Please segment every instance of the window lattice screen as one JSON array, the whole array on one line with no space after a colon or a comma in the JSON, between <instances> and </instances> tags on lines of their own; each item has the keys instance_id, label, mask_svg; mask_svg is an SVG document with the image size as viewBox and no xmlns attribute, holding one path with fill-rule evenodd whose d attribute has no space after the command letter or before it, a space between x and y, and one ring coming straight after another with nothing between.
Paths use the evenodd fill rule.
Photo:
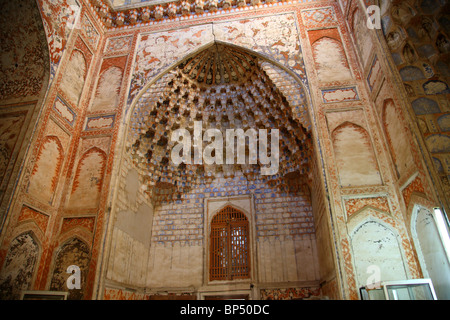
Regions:
<instances>
[{"instance_id":1,"label":"window lattice screen","mask_svg":"<svg viewBox=\"0 0 450 320\"><path fill-rule=\"evenodd\" d=\"M249 247L249 227L247 218L242 212L228 205L215 215L211 222L210 249L210 280L227 280L249 278L250 274Z\"/></svg>"}]
</instances>

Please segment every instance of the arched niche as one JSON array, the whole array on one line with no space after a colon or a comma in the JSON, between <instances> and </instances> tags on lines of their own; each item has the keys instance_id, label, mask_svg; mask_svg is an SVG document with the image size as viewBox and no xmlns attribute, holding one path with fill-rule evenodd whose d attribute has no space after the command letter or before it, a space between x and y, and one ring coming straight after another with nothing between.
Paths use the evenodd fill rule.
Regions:
<instances>
[{"instance_id":1,"label":"arched niche","mask_svg":"<svg viewBox=\"0 0 450 320\"><path fill-rule=\"evenodd\" d=\"M175 189L190 188L191 182L176 180L177 174L165 176L160 175L166 170L172 171L177 170L193 176L205 176L207 180L212 174L212 166L203 162L200 169L195 160L196 151L192 148L190 164L174 167L169 160L171 156L170 150L175 144L170 138L175 129L186 128L192 136L194 132L194 122L202 121L202 137L207 129L216 127L221 129L238 128L249 129L252 124L257 130L262 124L267 128L276 128L281 120L280 131L280 153L287 152L293 156L309 158L308 152L312 152L312 133L313 121L311 117L312 109L307 91L300 80L290 71L257 53L235 46L216 41L208 46L204 46L158 76L138 94L129 113L125 133L124 159L128 159L146 179L150 188L158 191L158 196L170 193ZM280 182L284 176L292 172L307 173L303 167L296 165L285 167L281 162L279 171L270 178L275 182ZM276 88L277 78L288 78L294 91L283 93ZM249 175L254 174L254 169L246 163L239 166L239 171ZM145 165L152 167L159 164L158 174L145 174ZM285 110L289 120L271 113L279 108ZM224 158L222 169L224 175L233 175L229 171L230 167ZM211 74L212 68L205 70L215 63L221 63L225 61L215 74ZM289 100L297 99L303 102L293 108ZM270 103L278 106L275 108L269 108ZM292 128L298 133L289 133ZM223 133L224 147L226 137ZM229 114L234 109L234 115ZM203 146L209 145L205 141ZM286 158L285 154L279 158ZM272 78L266 74L271 73Z\"/></svg>"},{"instance_id":2,"label":"arched niche","mask_svg":"<svg viewBox=\"0 0 450 320\"><path fill-rule=\"evenodd\" d=\"M71 54L70 59L68 63L60 84L60 89L66 99L77 109L84 85L87 72L87 66L86 59L82 51L74 49Z\"/></svg>"},{"instance_id":3,"label":"arched niche","mask_svg":"<svg viewBox=\"0 0 450 320\"><path fill-rule=\"evenodd\" d=\"M392 227L373 217L368 216L352 229L350 233L352 250L356 276L357 288L380 281L399 280L407 279L408 275L406 268L406 263L403 256L401 245L398 234Z\"/></svg>"},{"instance_id":4,"label":"arched niche","mask_svg":"<svg viewBox=\"0 0 450 320\"><path fill-rule=\"evenodd\" d=\"M105 110L116 109L118 105L119 101L120 88L122 82L123 70L116 66L112 66L107 69L103 71L100 75L99 79L95 93L94 100L90 108L92 111Z\"/></svg>"},{"instance_id":5,"label":"arched niche","mask_svg":"<svg viewBox=\"0 0 450 320\"><path fill-rule=\"evenodd\" d=\"M333 130L331 135L341 184L343 186L378 185L382 183L372 143L368 132L362 127L350 122L344 122Z\"/></svg>"},{"instance_id":6,"label":"arched niche","mask_svg":"<svg viewBox=\"0 0 450 320\"><path fill-rule=\"evenodd\" d=\"M176 207L182 203L196 204L199 197L221 201L231 201L236 205L234 197L250 197L251 187L238 190L225 182L235 179L251 179L256 175L251 167L245 164L239 166L240 175L233 177L225 163L219 174L224 180L221 186L209 186L218 177L209 164L200 169L192 163L173 168L170 162L170 154L160 153L161 148L171 148L170 131L182 128L193 129L194 121L203 121L205 130L209 123L219 124L225 128L226 124L232 122L235 127L255 122L256 110L264 110L264 117L256 121L267 122L267 129L273 128L279 116L274 114L272 120L270 106L277 110L282 108L290 117L281 121L280 132L287 137L280 146L280 152L286 154L290 153L306 160L309 152L313 152L316 141L307 147L302 143L312 138L315 122L308 92L303 83L294 72L258 53L238 46L216 41L191 53L149 81L136 96L124 120L123 136L117 159L123 169L118 176L113 205L121 210L113 211L113 216L121 215L123 208L133 208L132 200L124 198L120 187L130 185L128 173L134 172L133 176L139 180L137 199L153 208L152 243L146 254L149 262L147 269L142 270L136 264L129 267L146 275L144 286L151 287L186 285L199 286L204 284L205 261L204 254L206 238L198 240L196 234L203 234L202 229L207 227L209 214L204 213L204 219L197 219L200 213L197 207ZM277 278L299 281L316 281L318 272L314 233L311 227L304 236L289 230L275 240L265 241L261 240L264 257L258 258L253 250L251 261L257 261L277 252L272 249L287 241L286 248L278 252L290 257L285 261L279 259L273 264L279 264L277 274L265 276L264 281L273 281ZM301 177L293 174L304 175L304 181L310 180L298 163L290 167L280 164L280 172L266 179L275 186ZM164 236L160 222L172 215L193 216L189 228L199 232L178 234L182 220L173 222ZM229 82L216 81L214 86L204 83L210 78L212 82L218 79L215 75L208 78L208 66L215 59L225 59L221 66L220 79L230 78ZM310 202L310 194L298 188L286 188L284 196L298 197ZM251 232L255 235L254 212L248 198L248 209L242 211L248 214ZM290 83L292 90L282 94L277 87L277 81ZM118 265L115 270L107 271L110 275L127 282L125 273L119 276L116 270L121 269ZM110 239L115 249L122 246L121 238L112 235ZM155 189L158 196L170 195L170 199L154 201L154 195L148 193ZM296 100L297 96L302 103L293 108L288 99ZM193 178L200 175L206 181L197 185ZM227 118L210 113L211 109L227 114ZM178 169L186 179L176 180ZM189 192L202 185L203 192ZM256 248L256 237L252 236L252 248ZM293 127L298 129L296 134L288 134ZM313 219L312 215L305 218L310 225ZM255 277L260 276L255 270L250 273ZM283 275L283 267L290 271ZM116 262L116 258L111 255L110 260ZM115 233L120 226L114 225ZM173 190L182 191L176 194Z\"/></svg>"},{"instance_id":7,"label":"arched niche","mask_svg":"<svg viewBox=\"0 0 450 320\"><path fill-rule=\"evenodd\" d=\"M68 299L79 300L83 299L85 292L89 270L90 259L91 255L90 248L88 244L76 237L74 237L67 240L58 247L55 253L52 269L53 269L49 289L57 291L69 291ZM71 274L67 272L68 268L72 265L78 267L80 271L80 288L69 289L67 285L67 280Z\"/></svg>"},{"instance_id":8,"label":"arched niche","mask_svg":"<svg viewBox=\"0 0 450 320\"><path fill-rule=\"evenodd\" d=\"M51 204L53 199L62 165L64 157L64 150L58 137L54 136L46 136L38 153L36 161L33 168L27 189L29 194L46 203Z\"/></svg>"},{"instance_id":9,"label":"arched niche","mask_svg":"<svg viewBox=\"0 0 450 320\"><path fill-rule=\"evenodd\" d=\"M415 205L412 212L411 221L411 233L418 257L422 270L423 276L432 280L438 299L446 300L450 299L450 264L439 233L433 213L426 208L419 205Z\"/></svg>"},{"instance_id":10,"label":"arched niche","mask_svg":"<svg viewBox=\"0 0 450 320\"><path fill-rule=\"evenodd\" d=\"M32 289L32 284L35 276L36 268L40 255L40 245L35 239L33 232L27 231L14 238L11 242L2 267L0 273L0 297L5 300L13 299L15 300L20 299L20 295L23 290L28 290Z\"/></svg>"}]
</instances>

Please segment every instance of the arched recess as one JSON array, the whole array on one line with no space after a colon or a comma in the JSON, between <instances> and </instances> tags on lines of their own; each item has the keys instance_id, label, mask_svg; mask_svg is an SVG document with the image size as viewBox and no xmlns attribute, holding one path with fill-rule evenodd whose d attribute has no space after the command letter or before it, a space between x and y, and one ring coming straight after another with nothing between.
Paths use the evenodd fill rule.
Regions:
<instances>
[{"instance_id":1,"label":"arched recess","mask_svg":"<svg viewBox=\"0 0 450 320\"><path fill-rule=\"evenodd\" d=\"M81 156L79 160L73 181L69 199L68 206L72 208L92 208L96 207L100 198L101 188L102 188L105 169L107 158L106 153L101 149L97 147L92 147ZM79 200L83 198L83 202Z\"/></svg>"},{"instance_id":2,"label":"arched recess","mask_svg":"<svg viewBox=\"0 0 450 320\"><path fill-rule=\"evenodd\" d=\"M413 164L413 158L410 146L408 142L409 141L399 108L395 104L392 99L384 100L382 111L382 123L386 135L389 148L396 169L397 177L400 178L403 174L407 173L407 171Z\"/></svg>"},{"instance_id":3,"label":"arched recess","mask_svg":"<svg viewBox=\"0 0 450 320\"><path fill-rule=\"evenodd\" d=\"M169 167L170 154L159 154L159 158L155 158L155 147L166 147L170 142L170 135L164 135L165 129L158 128L160 124L171 129L182 128L185 124L180 125L169 121L168 114L157 114L163 110L169 110L179 111L176 100L164 99L159 100L157 95L152 94L153 90L157 92L172 92L180 98L189 99L191 103L197 105L201 108L205 105L227 111L233 103L239 104L244 108L237 120L235 126L248 120L242 118L247 112L251 112L253 118L254 113L245 109L245 100L250 95L242 95L242 102L236 95L232 95L240 85L243 90L253 90L248 88L254 85L254 95L258 94L257 90L270 92L276 96L272 101L262 101L254 104L263 110L270 102L280 104L287 105L286 99L282 97L276 86L267 86L271 89L265 88L261 81L249 75L247 81L219 85L213 90L209 88L205 89L200 85L186 78L189 73L185 68L190 62L198 66L195 79L197 82L200 76L207 78L207 73L201 75L202 67L208 65L208 60L201 60L202 53L217 47L223 47L219 50L229 50L237 53L233 56L238 58L242 61L246 60L246 65L252 64L257 65L254 61L259 61L269 63L282 72L283 76L290 77L298 84L297 90L302 90L305 100L304 109L310 116L311 122L310 129L306 130L296 123L296 118L292 117L292 121L286 122L289 128L296 127L300 138L296 141L296 135L286 138L285 143L293 140L292 149L288 150L290 146L280 146L280 152L289 152L300 157L308 157L308 152L314 152L314 161L318 161L320 167L323 160L316 148L320 148L319 141L312 138L313 132L317 132L312 104L307 90L300 79L295 73L269 58L253 51L226 43L216 41L202 47L188 55L151 80L135 97L123 121L125 125L121 128L123 140L118 143L116 155L117 166L125 169L119 174L112 194L113 202L111 220L120 211L126 209L133 209L134 205L119 198L120 189L124 184L127 175L126 171L131 169L140 171L139 175L140 187L138 193L138 201L145 201L154 210L157 205L148 193L149 189L158 191L160 195L171 194L170 201L181 201L185 198L183 193L174 193L173 190L183 191L183 186L189 190L187 180L175 186L171 178L175 175L172 171L167 175L159 175ZM144 174L141 169L155 161L162 164L156 174ZM137 114L142 115L145 122L150 127L143 128L133 127L134 119ZM117 248L119 239L113 237L115 225L111 223L108 246ZM139 102L142 98L146 105L154 104L158 106L153 110L141 113ZM252 168L244 164L239 169L246 173L245 177L250 177L256 173ZM283 182L283 174L277 174L270 178L274 185ZM197 173L197 168L187 164L180 170L187 172ZM190 93L189 89L197 90L204 95L197 99ZM151 281L160 281L162 277L154 278L148 272L146 285ZM188 116L181 110L175 118L184 121ZM156 240L158 227L153 222L152 238ZM223 94L224 99L208 97L205 92L217 95ZM209 167L205 166L198 174L204 174L207 180ZM308 141L310 148L305 148L306 145L294 146L297 142ZM197 112L189 114L192 124L197 118ZM219 119L208 117L201 117L202 121L209 121L213 122ZM162 243L159 252L159 256L168 250ZM133 163L133 159L142 159L141 165L137 166ZM312 175L300 170L299 174L306 175L309 181ZM325 184L325 178L321 173L316 177ZM186 88L178 85L177 81L187 84ZM328 235L331 247L335 239L331 239L332 235ZM149 139L153 142L139 141L140 137L144 139ZM171 253L179 249L175 243ZM222 175L227 172L227 168L223 166ZM154 266L154 258L150 256L149 260ZM290 131L286 128L282 134L286 135ZM192 253L193 259L197 259L197 253ZM170 90L165 88L168 83L172 86ZM232 70L234 65L228 65L228 70ZM220 196L225 196L227 191L223 191ZM151 184L152 176L157 178ZM287 113L292 113L292 110L285 109ZM270 112L260 112L260 114L270 114ZM194 126L186 126L190 131ZM276 122L274 118L267 122ZM293 167L295 169L301 169L301 166ZM232 99L226 98L227 93ZM289 168L284 173L290 173ZM211 189L210 192L220 192ZM159 215L154 211L154 217ZM326 223L332 223L323 218ZM200 269L200 279L203 272ZM199 263L203 265L201 257ZM198 59L198 65L194 62ZM327 203L326 198L322 202ZM109 263L105 263L106 269ZM191 273L197 273L196 269ZM104 271L105 275L110 271ZM184 69L187 73L182 74ZM203 221L200 227L203 228ZM155 248L160 244L156 243ZM205 141L204 146L208 145ZM199 252L203 251L201 247ZM182 274L181 270L178 274Z\"/></svg>"},{"instance_id":4,"label":"arched recess","mask_svg":"<svg viewBox=\"0 0 450 320\"><path fill-rule=\"evenodd\" d=\"M362 127L353 123L346 121L334 129L331 135L341 184L343 186L380 185L382 183L372 143L368 132Z\"/></svg>"},{"instance_id":5,"label":"arched recess","mask_svg":"<svg viewBox=\"0 0 450 320\"><path fill-rule=\"evenodd\" d=\"M119 99L120 88L122 82L123 72L122 68L116 66L112 66L107 69L103 71L100 75L99 79L95 93L94 100L90 108L92 112L95 111L109 109L116 109L118 105Z\"/></svg>"},{"instance_id":6,"label":"arched recess","mask_svg":"<svg viewBox=\"0 0 450 320\"><path fill-rule=\"evenodd\" d=\"M71 102L74 107L77 108L79 100L81 96L84 85L87 72L87 66L86 59L83 52L80 50L74 49L71 54L70 59L67 65L66 70L62 78L60 85L60 89L66 99Z\"/></svg>"},{"instance_id":7,"label":"arched recess","mask_svg":"<svg viewBox=\"0 0 450 320\"><path fill-rule=\"evenodd\" d=\"M36 240L33 231L27 231L15 237L11 242L4 262L0 272L0 295L1 299L20 299L20 295L23 290L31 290L36 271L36 267L40 256L40 244Z\"/></svg>"},{"instance_id":8,"label":"arched recess","mask_svg":"<svg viewBox=\"0 0 450 320\"><path fill-rule=\"evenodd\" d=\"M216 232L221 229L220 220L219 225L214 228L214 223L219 216L223 217L229 213L240 216L240 221L236 223L238 226L244 224L246 229L246 246L248 262L247 266L248 275L236 281L253 282L261 281L260 273L258 267L260 259L257 254L261 249L257 240L255 212L255 206L254 199L249 195L243 195L234 197L222 198L218 197L205 199L205 221L203 231L205 235L205 256L202 262L204 266L203 276L205 285L220 281L232 282L236 279L229 278L220 280L216 277L215 279L211 277L211 266L213 262L211 260L212 256L211 251L218 248L214 248L213 240L214 236L219 237L221 236Z\"/></svg>"},{"instance_id":9,"label":"arched recess","mask_svg":"<svg viewBox=\"0 0 450 320\"><path fill-rule=\"evenodd\" d=\"M122 128L124 130L123 137L125 137L118 146L116 154L120 154L120 160L130 150L131 144L133 148L139 147L139 142L129 140L130 134L136 135L136 128L132 127L132 118L136 116L139 105L139 100L145 99L145 95L149 96L148 90L154 86L159 92L165 89L161 86L166 82L172 82L173 78L173 70L184 66L185 62L216 46L219 46L239 51L252 56L262 62L271 64L280 71L283 72L283 76L289 77L295 81L299 87L295 89L300 91L303 99L303 106L310 117L300 118L300 112L296 113L292 110L295 120L302 121L301 125L309 129L301 134L302 139L310 140L313 148L320 148L320 142L316 139L311 139L315 131L315 123L313 107L311 101L308 90L300 79L295 73L279 63L273 58L226 42L218 41L214 41L208 44L203 45L195 51L190 53L175 63L171 64L167 69L153 78L135 97L128 112L124 121L127 125ZM146 138L154 139L155 144L166 145L170 143L170 136L167 135L163 136L161 132L150 127L143 133ZM219 101L213 107L222 107L224 111L230 102L236 97L232 95L232 99L225 99L228 101ZM274 101L261 101L258 105L263 111L267 112L268 103ZM154 151L146 149L144 153L137 152L138 156L151 157ZM193 103L202 103L205 105L215 100L206 98L200 101L194 99ZM187 89L181 90L181 92L179 87L175 94L188 96ZM169 187L165 183L158 184L164 194ZM299 152L302 156L307 156L308 149L294 149ZM169 101L160 101L159 107L165 108L169 105ZM190 115L192 121L202 120L194 114ZM220 93L230 94L230 90L226 90L222 88ZM270 118L269 122L273 124L280 119ZM158 117L158 121L166 121L167 117ZM193 134L192 122L188 130ZM186 115L181 114L177 117L183 118ZM237 123L241 124L243 122L240 118ZM244 105L246 101L240 101L241 105ZM176 124L171 128L180 128ZM283 97L283 104L288 101ZM210 119L202 118L203 122ZM231 88L235 88L232 83L230 83ZM163 156L161 161L167 161ZM146 100L146 103L155 102ZM249 77L249 81L255 79ZM167 153L165 158L170 157ZM194 84L193 88L198 88ZM171 103L169 107L174 107ZM213 90L212 93L218 93ZM152 115L146 115L147 118ZM206 131L203 129L202 134ZM207 145L206 141L203 146ZM165 182L164 178L161 182Z\"/></svg>"},{"instance_id":10,"label":"arched recess","mask_svg":"<svg viewBox=\"0 0 450 320\"><path fill-rule=\"evenodd\" d=\"M351 244L355 269L357 286L358 288L370 284L381 281L398 280L403 280L409 278L409 271L405 269L407 265L404 255L401 240L397 232L394 228L377 217L373 216L368 211L358 217L359 223L355 224L356 220L352 223L354 226L349 233L351 240Z\"/></svg>"},{"instance_id":11,"label":"arched recess","mask_svg":"<svg viewBox=\"0 0 450 320\"><path fill-rule=\"evenodd\" d=\"M82 300L86 289L91 257L90 246L76 236L69 239L62 243L55 252L52 265L52 275L49 286L49 290L62 291L69 291L68 299L73 300ZM71 274L67 273L68 267L73 265L76 266L80 269L80 288L69 289L67 286L67 280Z\"/></svg>"},{"instance_id":12,"label":"arched recess","mask_svg":"<svg viewBox=\"0 0 450 320\"><path fill-rule=\"evenodd\" d=\"M312 49L316 66L319 81L325 82L329 82L343 80L348 80L352 78L352 74L348 62L342 43L337 39L325 36L317 40L312 45Z\"/></svg>"},{"instance_id":13,"label":"arched recess","mask_svg":"<svg viewBox=\"0 0 450 320\"><path fill-rule=\"evenodd\" d=\"M423 276L432 280L438 299L442 300L446 300L450 299L450 263L442 243L433 213L428 208L415 204L413 208L411 219L411 234L422 270Z\"/></svg>"},{"instance_id":14,"label":"arched recess","mask_svg":"<svg viewBox=\"0 0 450 320\"><path fill-rule=\"evenodd\" d=\"M43 141L31 174L27 188L27 192L45 203L51 204L54 196L64 157L64 150L58 137L54 136L46 136Z\"/></svg>"}]
</instances>

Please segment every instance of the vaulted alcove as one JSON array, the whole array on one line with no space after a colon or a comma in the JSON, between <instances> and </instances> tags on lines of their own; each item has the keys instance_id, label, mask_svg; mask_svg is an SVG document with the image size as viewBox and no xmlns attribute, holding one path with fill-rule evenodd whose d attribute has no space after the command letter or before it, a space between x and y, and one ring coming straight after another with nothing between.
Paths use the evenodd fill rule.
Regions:
<instances>
[{"instance_id":1,"label":"vaulted alcove","mask_svg":"<svg viewBox=\"0 0 450 320\"><path fill-rule=\"evenodd\" d=\"M304 115L310 108L303 86L291 74L257 54L241 48L216 42L184 59L161 76L142 93L134 105L126 135L126 141L122 157L122 170L119 186L126 194L116 199L118 221L125 215L129 217L144 203L150 209L146 215L153 215L153 224L134 233L114 228L108 270L108 280L145 287L148 292L170 291L175 294L205 294L214 289L218 294L249 293L256 299L260 293L250 293L250 283L259 289L278 290L287 286L302 288L317 295L321 273L316 239L312 198L322 203L321 195L311 195L313 180L323 179L315 173L311 164L315 161L309 117ZM252 264L246 277L207 282L203 275L209 264L206 252L211 230L206 218L215 212L210 201L244 206L251 218L247 222L251 231ZM123 268L121 258L126 254L123 250L141 253L132 257ZM139 234L150 234L150 241L141 242ZM138 198L130 196L137 186ZM141 274L140 279L134 278L132 274ZM174 162L174 157L180 157L182 161ZM225 282L233 289L224 289ZM181 129L184 135L177 134Z\"/></svg>"}]
</instances>

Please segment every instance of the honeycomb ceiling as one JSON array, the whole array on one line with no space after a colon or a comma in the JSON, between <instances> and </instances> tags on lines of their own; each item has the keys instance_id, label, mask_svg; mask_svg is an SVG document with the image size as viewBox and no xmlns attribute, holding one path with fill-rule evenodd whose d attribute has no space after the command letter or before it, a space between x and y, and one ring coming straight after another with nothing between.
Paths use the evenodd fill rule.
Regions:
<instances>
[{"instance_id":1,"label":"honeycomb ceiling","mask_svg":"<svg viewBox=\"0 0 450 320\"><path fill-rule=\"evenodd\" d=\"M158 22L176 19L185 19L189 17L200 17L206 14L225 14L230 12L248 9L253 9L277 6L288 5L298 2L312 2L321 0L293 0L289 1L283 0L90 0L95 11L106 28L119 28L136 25L144 24L150 22Z\"/></svg>"},{"instance_id":2,"label":"honeycomb ceiling","mask_svg":"<svg viewBox=\"0 0 450 320\"><path fill-rule=\"evenodd\" d=\"M294 115L290 103L262 68L262 60L246 52L224 45L216 44L181 63L149 88L142 96L135 107L128 136L127 151L133 165L143 178L149 195L155 199L167 198L176 199L193 188L212 182L217 178L232 178L240 174L250 181L263 179L273 185L288 189L295 177L306 176L309 170L311 143L311 134ZM261 163L253 164L236 164L225 164L209 164L182 163L176 166L171 160L171 150L178 142L171 142L171 134L175 129L186 128L193 137L194 121L202 121L203 135L206 129L215 128L223 132L225 149L225 129L268 129L268 145L270 145L270 129L279 129L280 134L279 147L279 171L271 176L261 176Z\"/></svg>"}]
</instances>

